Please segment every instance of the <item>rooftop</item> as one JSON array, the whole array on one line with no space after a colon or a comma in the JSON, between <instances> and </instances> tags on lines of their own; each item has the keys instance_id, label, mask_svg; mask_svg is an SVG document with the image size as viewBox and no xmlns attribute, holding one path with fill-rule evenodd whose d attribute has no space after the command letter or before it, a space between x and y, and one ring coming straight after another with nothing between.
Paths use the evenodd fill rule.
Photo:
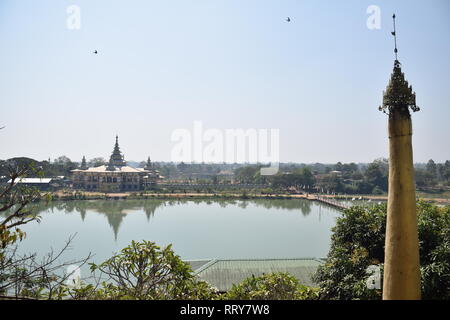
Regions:
<instances>
[{"instance_id":1,"label":"rooftop","mask_svg":"<svg viewBox=\"0 0 450 320\"><path fill-rule=\"evenodd\" d=\"M312 276L320 265L323 263L320 259L310 258L296 258L294 259L251 259L229 260L197 260L187 261L191 266L195 274L205 281L216 288L221 292L225 292L231 289L234 284L238 284L247 278L253 275L256 277L265 274L280 272L286 272L292 275L298 279L300 283L306 286L317 286L312 280Z\"/></svg>"},{"instance_id":2,"label":"rooftop","mask_svg":"<svg viewBox=\"0 0 450 320\"><path fill-rule=\"evenodd\" d=\"M71 171L74 172L90 172L94 173L105 172L118 172L133 173L131 172L137 173L135 172L145 173L150 172L141 168L135 168L128 166L115 167L115 171L109 170L108 171L108 166L104 165L101 166L95 167L91 167L85 170L77 169Z\"/></svg>"}]
</instances>

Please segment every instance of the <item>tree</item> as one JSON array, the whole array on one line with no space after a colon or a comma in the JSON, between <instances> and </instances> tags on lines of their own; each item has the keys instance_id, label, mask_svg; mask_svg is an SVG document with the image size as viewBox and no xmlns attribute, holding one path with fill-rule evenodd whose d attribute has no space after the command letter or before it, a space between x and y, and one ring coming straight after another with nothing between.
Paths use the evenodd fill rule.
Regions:
<instances>
[{"instance_id":1,"label":"tree","mask_svg":"<svg viewBox=\"0 0 450 320\"><path fill-rule=\"evenodd\" d=\"M296 169L291 173L280 173L272 177L271 178L271 182L273 187L280 188L287 188L291 187L300 188L306 186L310 186L312 187L315 182L315 179L311 171L308 167L303 167L305 168Z\"/></svg>"},{"instance_id":2,"label":"tree","mask_svg":"<svg viewBox=\"0 0 450 320\"><path fill-rule=\"evenodd\" d=\"M185 164L183 161L177 165L177 169L181 172L183 172L187 170L188 166L189 165Z\"/></svg>"},{"instance_id":3,"label":"tree","mask_svg":"<svg viewBox=\"0 0 450 320\"><path fill-rule=\"evenodd\" d=\"M172 250L170 245L162 249L154 243L149 241L136 242L132 241L131 245L123 249L117 254L99 265L91 264L91 270L94 271L98 270L103 275L108 277L108 282L103 283L103 288L95 292L96 298L108 299L210 299L215 295L215 291L204 282L197 279L193 274L189 265L181 260Z\"/></svg>"},{"instance_id":4,"label":"tree","mask_svg":"<svg viewBox=\"0 0 450 320\"><path fill-rule=\"evenodd\" d=\"M261 178L260 172L261 166L244 166L246 167L242 167L235 170L235 176L237 180L241 183L248 184L256 183L260 181L260 176Z\"/></svg>"},{"instance_id":5,"label":"tree","mask_svg":"<svg viewBox=\"0 0 450 320\"><path fill-rule=\"evenodd\" d=\"M315 179L313 174L310 168L308 167L304 167L298 171L298 175L299 173L301 177L301 184L305 186L313 186L315 182Z\"/></svg>"},{"instance_id":6,"label":"tree","mask_svg":"<svg viewBox=\"0 0 450 320\"><path fill-rule=\"evenodd\" d=\"M339 171L343 171L344 166L343 165L341 162L339 162L334 166L334 170Z\"/></svg>"},{"instance_id":7,"label":"tree","mask_svg":"<svg viewBox=\"0 0 450 320\"><path fill-rule=\"evenodd\" d=\"M330 191L335 192L343 192L344 188L342 181L342 178L336 174L331 173L324 176L317 184L319 188L324 190L324 192Z\"/></svg>"},{"instance_id":8,"label":"tree","mask_svg":"<svg viewBox=\"0 0 450 320\"><path fill-rule=\"evenodd\" d=\"M436 179L434 179L432 175L428 170L420 169L415 169L415 181L416 185L420 188L433 186L437 183Z\"/></svg>"},{"instance_id":9,"label":"tree","mask_svg":"<svg viewBox=\"0 0 450 320\"><path fill-rule=\"evenodd\" d=\"M445 179L450 180L450 161L448 160L447 159L444 165L445 169L445 171L444 175Z\"/></svg>"},{"instance_id":10,"label":"tree","mask_svg":"<svg viewBox=\"0 0 450 320\"><path fill-rule=\"evenodd\" d=\"M57 175L61 175L68 176L71 174L71 170L73 170L77 168L78 167L76 163L72 162L69 158L63 155L55 159L51 165L52 168L54 173L57 173Z\"/></svg>"},{"instance_id":11,"label":"tree","mask_svg":"<svg viewBox=\"0 0 450 320\"><path fill-rule=\"evenodd\" d=\"M6 217L0 223L0 248L4 249L9 245L17 241L22 239L25 235L18 227L39 218L31 214L28 205L33 202L40 199L41 195L37 189L25 187L17 182L31 171L37 172L36 171L27 166L17 165L14 161L10 161L3 165L3 169L8 171L10 180L6 185L0 187L0 212L6 212Z\"/></svg>"},{"instance_id":12,"label":"tree","mask_svg":"<svg viewBox=\"0 0 450 320\"><path fill-rule=\"evenodd\" d=\"M446 169L445 168L445 164L441 163L440 163L438 164L437 165L437 179L442 182L444 182L445 178L445 173Z\"/></svg>"},{"instance_id":13,"label":"tree","mask_svg":"<svg viewBox=\"0 0 450 320\"><path fill-rule=\"evenodd\" d=\"M104 165L108 164L107 163L107 162L104 158L100 157L95 157L97 158L90 159L88 162L88 166L91 167L96 167Z\"/></svg>"},{"instance_id":14,"label":"tree","mask_svg":"<svg viewBox=\"0 0 450 320\"><path fill-rule=\"evenodd\" d=\"M320 299L381 299L381 290L369 290L366 284L368 277L367 268L371 265L377 265L383 268L384 258L385 230L386 226L386 204L370 208L360 207L353 207L345 211L342 217L338 218L336 225L333 230L331 247L324 265L320 267L314 277L320 288ZM422 276L422 298L427 299L450 299L450 206L440 207L420 201L417 206L421 272Z\"/></svg>"},{"instance_id":15,"label":"tree","mask_svg":"<svg viewBox=\"0 0 450 320\"><path fill-rule=\"evenodd\" d=\"M385 164L381 161L374 161L374 162L370 164L367 168L365 173L365 177L366 181L370 184L372 189L376 187L384 191L387 191L388 182L387 171L387 164Z\"/></svg>"},{"instance_id":16,"label":"tree","mask_svg":"<svg viewBox=\"0 0 450 320\"><path fill-rule=\"evenodd\" d=\"M43 176L41 171L33 167L18 165L14 162L10 161L3 164L3 170L8 170L10 181L4 186L0 186L0 298L7 299L25 299L46 297L50 299L61 295L66 280L71 275L60 271L67 266L73 264L84 264L90 257L89 255L85 260L71 261L64 263L58 262L59 258L68 248L73 238L70 238L59 252L49 252L44 258L38 259L35 254L21 255L17 254L17 244L27 235L19 227L40 219L33 211L32 204L37 201L50 198L41 195L37 189L26 187L17 183L22 177L32 174Z\"/></svg>"},{"instance_id":17,"label":"tree","mask_svg":"<svg viewBox=\"0 0 450 320\"><path fill-rule=\"evenodd\" d=\"M352 163L348 164L344 164L343 167L343 171L346 173L350 174L354 173L358 171L358 167L355 163Z\"/></svg>"},{"instance_id":18,"label":"tree","mask_svg":"<svg viewBox=\"0 0 450 320\"><path fill-rule=\"evenodd\" d=\"M435 162L431 159L430 159L427 164L426 166L426 170L430 175L433 178L431 179L436 179L437 177L437 166Z\"/></svg>"}]
</instances>

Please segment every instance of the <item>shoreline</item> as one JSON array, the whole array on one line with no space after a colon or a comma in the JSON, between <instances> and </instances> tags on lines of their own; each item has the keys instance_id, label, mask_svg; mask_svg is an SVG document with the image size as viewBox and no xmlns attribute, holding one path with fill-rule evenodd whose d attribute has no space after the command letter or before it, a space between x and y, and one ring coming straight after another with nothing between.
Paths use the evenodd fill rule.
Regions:
<instances>
[{"instance_id":1,"label":"shoreline","mask_svg":"<svg viewBox=\"0 0 450 320\"><path fill-rule=\"evenodd\" d=\"M128 192L118 193L109 193L87 192L80 191L66 192L57 191L49 193L53 199L58 200L115 200L138 199L239 199L243 200L256 199L304 199L313 201L317 201L318 197L323 198L339 200L350 200L355 197L358 200L370 200L387 201L388 197L384 195L351 195L295 194L253 194L244 192L242 193L228 193L224 194L218 193L132 193ZM440 198L430 198L416 197L419 199L428 202L446 205L450 205L450 199Z\"/></svg>"}]
</instances>

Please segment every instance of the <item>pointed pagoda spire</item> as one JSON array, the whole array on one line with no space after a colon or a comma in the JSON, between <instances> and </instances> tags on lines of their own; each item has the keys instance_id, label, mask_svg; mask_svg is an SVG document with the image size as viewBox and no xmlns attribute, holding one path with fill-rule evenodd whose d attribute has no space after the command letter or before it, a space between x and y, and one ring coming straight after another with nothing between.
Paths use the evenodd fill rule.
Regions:
<instances>
[{"instance_id":1,"label":"pointed pagoda spire","mask_svg":"<svg viewBox=\"0 0 450 320\"><path fill-rule=\"evenodd\" d=\"M149 171L153 169L153 163L151 161L150 157L148 157L146 165L144 169L146 170L150 170Z\"/></svg>"},{"instance_id":2,"label":"pointed pagoda spire","mask_svg":"<svg viewBox=\"0 0 450 320\"><path fill-rule=\"evenodd\" d=\"M126 165L126 163L124 159L124 157L121 152L120 149L118 141L118 135L116 135L116 140L114 148L108 164L107 170L115 171L115 167L122 167Z\"/></svg>"},{"instance_id":3,"label":"pointed pagoda spire","mask_svg":"<svg viewBox=\"0 0 450 320\"><path fill-rule=\"evenodd\" d=\"M85 156L83 156L80 167L81 170L87 170L88 168L86 161L86 160Z\"/></svg>"}]
</instances>

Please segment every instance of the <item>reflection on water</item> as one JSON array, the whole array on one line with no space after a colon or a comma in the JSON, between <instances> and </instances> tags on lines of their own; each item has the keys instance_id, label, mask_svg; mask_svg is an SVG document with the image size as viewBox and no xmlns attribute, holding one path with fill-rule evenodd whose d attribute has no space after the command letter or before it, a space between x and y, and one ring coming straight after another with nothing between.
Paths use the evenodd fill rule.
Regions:
<instances>
[{"instance_id":1,"label":"reflection on water","mask_svg":"<svg viewBox=\"0 0 450 320\"><path fill-rule=\"evenodd\" d=\"M79 213L83 222L84 222L88 211L95 212L106 217L108 223L113 230L116 241L120 225L127 214L137 211L143 211L148 221L153 215L158 207L167 205L167 201L161 200L87 200L85 201L58 201L52 202L47 205L40 208L36 211L39 215L45 212L55 212L55 209L69 214L74 213Z\"/></svg>"},{"instance_id":2,"label":"reflection on water","mask_svg":"<svg viewBox=\"0 0 450 320\"><path fill-rule=\"evenodd\" d=\"M105 216L114 233L114 237L116 241L120 226L124 218L130 213L144 211L148 222L159 207L185 205L189 203L211 205L216 204L223 208L230 206L236 206L242 209L246 209L250 203L258 207L269 209L276 209L295 210L300 212L304 216L311 214L311 202L300 200L267 199L245 200L226 199L210 200L194 199L196 200L178 199L174 200L144 199L140 200L133 199L129 200L104 200L54 201L44 205L42 204L36 205L34 212L39 215L48 212L62 211L68 214L79 213L83 222L85 220L88 210Z\"/></svg>"},{"instance_id":3,"label":"reflection on water","mask_svg":"<svg viewBox=\"0 0 450 320\"><path fill-rule=\"evenodd\" d=\"M173 200L144 199L135 200L95 200L55 201L48 204L41 203L35 205L35 212L43 218L41 223L31 223L23 228L27 233L27 239L21 243L22 251L44 253L50 248L59 248L70 235L77 234L71 255L75 258L85 256L90 252L96 255L95 262L101 262L133 241L146 240L154 241L159 245L173 244L175 252L185 259L221 258L219 259L324 257L329 250L331 230L339 213L336 209L318 203L300 199L257 199L247 200L225 199L203 200L199 199Z\"/></svg>"}]
</instances>

